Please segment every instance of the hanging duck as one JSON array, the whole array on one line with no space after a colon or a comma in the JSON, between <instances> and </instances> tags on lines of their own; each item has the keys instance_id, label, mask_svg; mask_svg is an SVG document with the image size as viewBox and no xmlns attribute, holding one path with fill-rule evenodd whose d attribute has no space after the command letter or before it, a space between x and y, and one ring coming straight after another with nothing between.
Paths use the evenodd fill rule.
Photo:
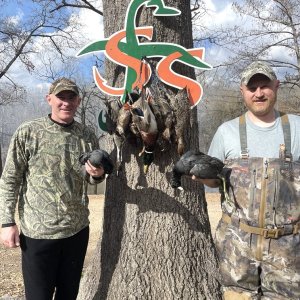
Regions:
<instances>
[{"instance_id":1,"label":"hanging duck","mask_svg":"<svg viewBox=\"0 0 300 300\"><path fill-rule=\"evenodd\" d=\"M119 171L121 166L122 160L122 148L124 144L131 120L131 114L130 109L132 104L140 97L139 92L136 88L129 93L126 94L126 97L125 104L120 107L119 109L117 118L116 123L116 129L113 135L114 142L116 146L117 150L117 164L116 162L117 170L117 175Z\"/></svg>"},{"instance_id":2,"label":"hanging duck","mask_svg":"<svg viewBox=\"0 0 300 300\"><path fill-rule=\"evenodd\" d=\"M178 91L178 93L174 96L165 95L169 97L170 104L175 116L174 127L175 127L175 131L177 146L177 151L179 155L183 155L185 146L184 141L184 132L188 125L191 118L190 117L190 106L188 100L188 93L186 88L182 88L184 89Z\"/></svg>"},{"instance_id":3,"label":"hanging duck","mask_svg":"<svg viewBox=\"0 0 300 300\"><path fill-rule=\"evenodd\" d=\"M143 149L139 155L143 155L144 174L148 172L149 167L153 161L154 157L154 152L158 135L158 129L156 119L146 98L145 90L143 89L138 100L133 103L130 108L132 125L131 129L136 135L139 134L143 142Z\"/></svg>"},{"instance_id":4,"label":"hanging duck","mask_svg":"<svg viewBox=\"0 0 300 300\"><path fill-rule=\"evenodd\" d=\"M159 93L157 96L153 97L151 91L147 87L146 92L146 96L148 93L148 102L153 112L157 122L158 132L158 136L157 143L159 146L161 151L165 151L171 143L171 138L173 130L174 124L174 115L171 107L169 103L167 98Z\"/></svg>"}]
</instances>

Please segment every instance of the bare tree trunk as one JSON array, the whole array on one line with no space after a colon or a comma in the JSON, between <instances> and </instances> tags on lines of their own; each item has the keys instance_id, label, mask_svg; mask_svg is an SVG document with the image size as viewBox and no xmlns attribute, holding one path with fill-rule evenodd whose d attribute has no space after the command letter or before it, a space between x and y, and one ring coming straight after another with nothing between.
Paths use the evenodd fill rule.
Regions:
<instances>
[{"instance_id":1,"label":"bare tree trunk","mask_svg":"<svg viewBox=\"0 0 300 300\"><path fill-rule=\"evenodd\" d=\"M205 197L203 186L188 179L183 180L184 192L176 191L169 185L172 167L179 158L175 144L166 152L156 151L154 160L147 175L143 174L143 167L138 152L142 149L126 141L123 151L123 168L118 177L115 173L107 179L102 237L99 242L92 262L82 280L78 300L99 299L210 299L214 300L221 299L220 287L217 278L218 271L217 258L211 234ZM166 5L179 8L183 14L176 17L153 18L151 9L147 8L141 15L140 23L154 25L155 40L180 44L188 48L192 48L192 35L190 18L189 1L172 0L164 1ZM124 17L128 2L117 0L114 5L108 0L103 0L105 32L107 37L123 27ZM196 109L192 109L191 118L186 124L185 137L186 149L198 149L198 136ZM123 81L123 75L110 62L106 67L106 78L116 85ZM181 71L193 78L195 75L191 69ZM115 149L111 154L115 157ZM112 148L111 140L108 147Z\"/></svg>"},{"instance_id":2,"label":"bare tree trunk","mask_svg":"<svg viewBox=\"0 0 300 300\"><path fill-rule=\"evenodd\" d=\"M2 162L2 144L0 144L0 177L2 174L3 169Z\"/></svg>"}]
</instances>

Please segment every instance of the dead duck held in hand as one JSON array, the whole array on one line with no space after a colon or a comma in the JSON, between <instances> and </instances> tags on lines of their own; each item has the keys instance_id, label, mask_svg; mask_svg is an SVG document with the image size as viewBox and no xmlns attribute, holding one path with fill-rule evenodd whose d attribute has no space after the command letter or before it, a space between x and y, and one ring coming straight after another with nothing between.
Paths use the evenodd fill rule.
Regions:
<instances>
[{"instance_id":1,"label":"dead duck held in hand","mask_svg":"<svg viewBox=\"0 0 300 300\"><path fill-rule=\"evenodd\" d=\"M171 187L176 188L182 189L181 184L181 177L185 175L190 176L195 176L199 178L206 179L218 179L219 177L218 175L222 172L224 165L222 161L214 157L212 157L201 152L194 151L190 150L183 154L180 158L175 164L173 168L171 182Z\"/></svg>"}]
</instances>

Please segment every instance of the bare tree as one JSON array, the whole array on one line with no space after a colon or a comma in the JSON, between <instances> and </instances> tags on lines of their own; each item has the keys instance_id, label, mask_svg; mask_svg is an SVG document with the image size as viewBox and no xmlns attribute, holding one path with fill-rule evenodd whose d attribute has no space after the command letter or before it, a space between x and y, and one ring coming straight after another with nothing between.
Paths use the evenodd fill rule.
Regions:
<instances>
[{"instance_id":1,"label":"bare tree","mask_svg":"<svg viewBox=\"0 0 300 300\"><path fill-rule=\"evenodd\" d=\"M219 28L215 28L214 35L211 42L227 50L228 56L226 60L220 63L220 67L226 66L226 73L228 79L232 78L234 73L237 82L240 71L250 62L256 60L263 60L268 61L271 65L277 69L283 79L282 83L299 87L300 56L299 47L299 37L300 23L299 15L300 9L300 0L270 0L266 1L254 0L245 0L233 2L233 8L241 18L240 23L232 26L223 25Z\"/></svg>"},{"instance_id":2,"label":"bare tree","mask_svg":"<svg viewBox=\"0 0 300 300\"><path fill-rule=\"evenodd\" d=\"M81 94L81 102L76 115L79 119L81 123L85 126L92 128L95 133L99 136L99 132L98 117L100 112L106 109L105 104L106 99L104 95L98 89L95 84L91 85L92 84L84 84L82 81L78 80L77 81L80 86Z\"/></svg>"},{"instance_id":3,"label":"bare tree","mask_svg":"<svg viewBox=\"0 0 300 300\"><path fill-rule=\"evenodd\" d=\"M102 10L98 9L95 4L95 2L99 2L96 0L97 1L93 0L89 1L85 0L73 0L67 1L61 0L63 1L54 1L56 2L56 6L51 10L51 12L58 11L64 8L69 7L83 9L87 9L91 10L96 13L102 16L103 16L103 14Z\"/></svg>"},{"instance_id":4,"label":"bare tree","mask_svg":"<svg viewBox=\"0 0 300 300\"><path fill-rule=\"evenodd\" d=\"M25 67L28 72L34 72L40 68L39 62L35 61L32 55L43 52L44 47L55 50L56 54L52 57L52 61L59 58L63 62L69 55L71 49L77 50L79 46L78 39L78 31L80 25L76 19L68 11L62 12L52 11L55 6L55 1L34 1L26 2L32 10L22 18L10 15L5 15L5 11L2 11L0 18L0 77L1 81L0 86L0 97L2 104L10 103L25 98L22 94L24 90L20 85L14 75L9 72L14 64L19 63Z\"/></svg>"},{"instance_id":5,"label":"bare tree","mask_svg":"<svg viewBox=\"0 0 300 300\"><path fill-rule=\"evenodd\" d=\"M0 37L1 43L0 78L2 78L16 61L19 60L24 64L29 71L35 69L35 64L31 59L30 54L41 51L34 42L34 39L39 38L45 38L50 42L49 47L53 47L58 53L61 58L64 58L63 47L71 47L74 49L79 46L71 35L78 30L76 20L70 19L70 15L55 15L49 12L49 6L37 5L31 13L22 23L17 22L9 16L3 17L0 21L1 26Z\"/></svg>"},{"instance_id":6,"label":"bare tree","mask_svg":"<svg viewBox=\"0 0 300 300\"><path fill-rule=\"evenodd\" d=\"M4 82L0 83L0 106L3 106L11 104L17 102L21 103L26 101L26 98L27 94L25 88L21 86L15 84L11 82Z\"/></svg>"},{"instance_id":7,"label":"bare tree","mask_svg":"<svg viewBox=\"0 0 300 300\"><path fill-rule=\"evenodd\" d=\"M205 73L205 98L199 106L200 143L203 150L207 148L219 122L235 117L238 112L243 113L243 105L239 95L240 72L252 61L259 60L267 61L274 67L281 82L281 86L278 97L278 109L291 113L298 113L300 102L300 76L300 54L299 50L300 36L300 0L270 0L266 1L254 0L234 1L232 6L237 15L236 20L233 25L225 24L213 28L204 27L198 18L199 12L194 17L195 28L195 42L205 42L214 47L223 54L224 59L214 61L214 71ZM210 11L203 7L199 10L209 15ZM217 108L222 106L222 111Z\"/></svg>"},{"instance_id":8,"label":"bare tree","mask_svg":"<svg viewBox=\"0 0 300 300\"><path fill-rule=\"evenodd\" d=\"M237 12L244 16L250 17L251 26L250 30L243 31L239 32L243 39L242 48L238 53L240 57L255 59L259 58L270 61L273 65L279 69L287 70L285 76L285 82L294 84L299 86L300 72L300 54L299 41L300 21L299 17L300 9L300 0L275 0L262 2L257 0L247 0L240 3L234 3ZM283 53L283 55L276 55L275 51Z\"/></svg>"},{"instance_id":9,"label":"bare tree","mask_svg":"<svg viewBox=\"0 0 300 300\"><path fill-rule=\"evenodd\" d=\"M198 106L199 139L199 143L201 151L206 152L208 151L212 138L218 127L220 125L224 122L234 118L240 115L246 111L246 108L240 92L237 88L229 84L229 85L221 78L215 78L215 82L209 86L206 90L204 98Z\"/></svg>"}]
</instances>

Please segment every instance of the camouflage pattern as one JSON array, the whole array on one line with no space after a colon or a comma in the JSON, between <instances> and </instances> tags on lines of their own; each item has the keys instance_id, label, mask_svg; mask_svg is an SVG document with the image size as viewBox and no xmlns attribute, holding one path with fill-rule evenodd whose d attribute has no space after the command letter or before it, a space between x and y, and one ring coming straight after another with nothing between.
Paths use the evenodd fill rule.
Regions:
<instances>
[{"instance_id":1,"label":"camouflage pattern","mask_svg":"<svg viewBox=\"0 0 300 300\"><path fill-rule=\"evenodd\" d=\"M248 85L249 80L256 74L262 74L266 76L271 80L273 80L277 79L275 72L273 70L267 63L257 61L259 62L254 62L249 65L243 72L241 75L241 84Z\"/></svg>"},{"instance_id":2,"label":"camouflage pattern","mask_svg":"<svg viewBox=\"0 0 300 300\"><path fill-rule=\"evenodd\" d=\"M89 176L85 178L82 171L83 167L78 160L81 153L99 148L96 136L91 132L83 129L82 125L76 122L66 127L56 124L48 116L33 121L27 122L20 126L12 138L5 165L0 182L0 202L1 206L0 217L1 224L7 224L15 221L14 217L17 201L19 201L18 205L21 231L28 237L40 239L55 239L68 237L74 235L89 224L88 198L86 194L87 179L91 184L100 182Z\"/></svg>"},{"instance_id":3,"label":"camouflage pattern","mask_svg":"<svg viewBox=\"0 0 300 300\"><path fill-rule=\"evenodd\" d=\"M239 228L239 223L242 222L254 227L274 228L283 226L289 232L293 225L300 221L300 161L294 162L287 166L281 159L250 158L246 159L233 159L226 162L226 166L231 170L230 182L227 186L229 198L222 192L222 211L231 217L232 223L228 224L221 219L216 231L216 245L219 253L222 278L224 289L240 290L248 293L252 299L260 299L256 293L260 286L264 296L261 299L300 299L300 234L290 234L275 238L266 238L260 235L245 232Z\"/></svg>"},{"instance_id":4,"label":"camouflage pattern","mask_svg":"<svg viewBox=\"0 0 300 300\"><path fill-rule=\"evenodd\" d=\"M66 78L62 78L58 79L52 83L49 90L49 94L53 94L56 95L63 91L71 91L75 93L77 95L79 95L79 90L76 84L72 81Z\"/></svg>"}]
</instances>

